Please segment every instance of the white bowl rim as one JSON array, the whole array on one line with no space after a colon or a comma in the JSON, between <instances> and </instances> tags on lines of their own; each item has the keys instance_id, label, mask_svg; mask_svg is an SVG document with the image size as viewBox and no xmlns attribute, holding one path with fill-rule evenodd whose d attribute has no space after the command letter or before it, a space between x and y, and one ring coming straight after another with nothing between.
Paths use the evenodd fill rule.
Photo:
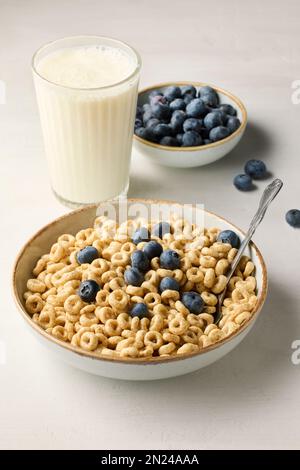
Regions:
<instances>
[{"instance_id":1,"label":"white bowl rim","mask_svg":"<svg viewBox=\"0 0 300 470\"><path fill-rule=\"evenodd\" d=\"M220 146L228 142L233 139L237 136L243 133L247 123L247 112L245 107L241 100L230 92L214 85L203 82L179 81L175 82L170 82L160 83L153 86L146 87L142 89L138 92L138 96L148 93L153 90L170 86L174 85L177 86L192 85L196 87L209 86L216 90L217 92L226 96L233 100L240 110L242 114L242 121L240 127L234 132L227 137L219 141L204 145L198 146L183 147L177 146L172 147L163 145L148 141L138 136L134 132L133 138L140 143L157 149L176 152L184 152L201 151Z\"/></svg>"},{"instance_id":2,"label":"white bowl rim","mask_svg":"<svg viewBox=\"0 0 300 470\"><path fill-rule=\"evenodd\" d=\"M146 358L126 358L100 356L92 351L85 351L65 342L60 340L49 334L35 323L25 309L18 294L16 286L16 275L18 264L28 246L34 242L36 238L50 227L74 214L97 208L100 205L116 201L103 201L103 203L87 205L67 213L55 219L51 222L45 225L32 236L23 246L19 252L13 266L12 281L12 290L14 301L18 308L19 312L28 324L38 333L47 340L78 355L95 360L110 362L115 362L124 364L141 365L151 365L168 363L192 358L209 352L220 347L234 338L238 336L256 320L266 299L268 282L266 265L261 253L255 243L251 241L251 247L255 252L261 266L262 272L262 282L261 293L258 298L257 303L249 320L244 323L239 329L223 339L207 347L195 352L160 358L159 356ZM182 204L171 200L162 200L138 198L128 198L128 203L165 204L169 204L173 206L182 206ZM203 209L199 209L206 213L213 216L227 223L244 235L244 231L224 218L210 211Z\"/></svg>"}]
</instances>

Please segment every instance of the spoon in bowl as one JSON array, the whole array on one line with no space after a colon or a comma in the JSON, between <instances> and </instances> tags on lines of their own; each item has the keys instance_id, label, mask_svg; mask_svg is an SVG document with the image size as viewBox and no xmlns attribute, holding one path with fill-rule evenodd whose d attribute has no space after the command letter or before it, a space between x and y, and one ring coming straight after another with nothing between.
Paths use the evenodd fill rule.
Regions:
<instances>
[{"instance_id":1,"label":"spoon in bowl","mask_svg":"<svg viewBox=\"0 0 300 470\"><path fill-rule=\"evenodd\" d=\"M222 311L222 307L223 303L226 293L229 282L233 275L239 263L241 258L253 235L259 225L263 219L267 209L270 204L274 199L277 195L283 186L283 182L279 179L275 179L266 187L261 197L258 209L253 218L251 222L248 230L232 263L229 273L227 274L227 278L225 287L221 294L218 297L217 309L215 315L215 319L214 323L218 324L223 316Z\"/></svg>"}]
</instances>

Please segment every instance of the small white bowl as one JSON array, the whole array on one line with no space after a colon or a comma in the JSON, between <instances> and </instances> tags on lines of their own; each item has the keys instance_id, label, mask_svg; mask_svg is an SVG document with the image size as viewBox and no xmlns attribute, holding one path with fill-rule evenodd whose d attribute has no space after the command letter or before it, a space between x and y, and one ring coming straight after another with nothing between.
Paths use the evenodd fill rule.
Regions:
<instances>
[{"instance_id":1,"label":"small white bowl","mask_svg":"<svg viewBox=\"0 0 300 470\"><path fill-rule=\"evenodd\" d=\"M215 86L199 82L175 82L159 84L139 91L138 104L141 105L148 103L148 96L152 90L164 91L168 86L173 85L183 86L192 84L197 88L209 85L217 91L221 104L231 104L237 111L237 116L241 122L240 127L232 134L223 140L206 145L191 147L173 147L165 146L142 139L134 134L133 144L133 148L136 153L144 155L154 162L164 166L184 168L202 166L213 162L220 159L230 152L239 142L245 130L247 119L247 114L245 106L239 99L229 92Z\"/></svg>"},{"instance_id":2,"label":"small white bowl","mask_svg":"<svg viewBox=\"0 0 300 470\"><path fill-rule=\"evenodd\" d=\"M99 213L98 206L88 206L69 213L55 220L36 233L23 247L17 258L13 273L13 295L20 313L27 326L37 339L47 348L53 352L56 359L64 361L75 367L97 375L118 379L133 380L151 380L168 378L182 375L195 371L216 361L236 347L250 331L258 317L266 297L267 289L267 274L265 264L260 252L254 243L250 244L245 254L251 257L256 269L257 289L257 304L251 317L239 330L217 343L195 353L179 355L167 358L156 357L143 359L117 358L109 358L101 357L95 353L78 349L70 344L59 340L47 333L32 320L25 308L23 295L26 290L26 282L32 275L32 270L38 259L44 254L48 252L51 246L61 234L66 233L76 234L80 230L92 225L95 218ZM193 207L184 206L184 217L191 222L195 220L195 211L202 211L197 215L202 218L205 227L218 227L222 230L231 229L243 237L245 233L221 217L207 211ZM129 199L128 204L128 214L136 214L141 205L151 211L154 205L159 205L160 209L182 210L183 206L169 201L137 199ZM99 205L105 209L111 209L111 203L118 209L118 202L110 202Z\"/></svg>"}]
</instances>

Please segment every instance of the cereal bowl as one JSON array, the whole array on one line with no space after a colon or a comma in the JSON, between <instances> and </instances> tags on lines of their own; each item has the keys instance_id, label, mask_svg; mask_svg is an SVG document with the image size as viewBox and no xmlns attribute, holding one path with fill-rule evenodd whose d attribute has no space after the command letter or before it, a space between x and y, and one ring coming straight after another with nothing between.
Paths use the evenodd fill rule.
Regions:
<instances>
[{"instance_id":1,"label":"cereal bowl","mask_svg":"<svg viewBox=\"0 0 300 470\"><path fill-rule=\"evenodd\" d=\"M237 116L241 122L240 127L233 133L226 138L222 140L205 145L190 147L171 147L162 145L148 141L134 134L133 145L133 154L145 156L155 163L165 166L183 168L203 166L209 164L222 158L231 151L238 144L244 133L247 122L247 111L241 100L231 93L213 85L200 82L174 82L159 84L146 88L140 91L138 97L138 104L142 105L148 102L148 97L152 90L164 91L168 86L173 85L183 86L184 85L194 85L196 88L209 85L217 91L220 99L220 104L229 104L235 107L237 111Z\"/></svg>"},{"instance_id":2,"label":"cereal bowl","mask_svg":"<svg viewBox=\"0 0 300 470\"><path fill-rule=\"evenodd\" d=\"M101 214L114 212L117 223L124 219L124 212L127 220L133 219L144 210L148 211L147 216L154 221L153 213L165 211L183 214L187 223L194 223L196 217L198 225L207 227L208 233L213 233L215 226L221 230L232 229L242 238L244 233L225 219L219 216L195 206L188 206L167 201L161 201L137 199L129 199L122 207L116 202L108 202L79 209L62 216L44 227L31 238L22 249L17 258L13 272L13 295L20 314L34 336L59 359L87 372L107 377L128 380L151 380L169 378L193 372L218 360L239 344L252 328L260 312L266 297L267 287L267 276L265 264L260 252L254 243L249 244L246 254L255 268L256 286L256 296L255 303L250 315L236 329L229 331L216 342L194 351L172 355L164 354L160 356L131 357L119 356L103 356L92 350L86 350L76 346L74 342L67 342L51 334L40 326L27 311L24 294L28 288L27 282L32 276L32 272L41 256L49 252L52 245L56 248L51 250L57 257L57 239L64 234L74 235L88 227L92 227L95 219Z\"/></svg>"}]
</instances>

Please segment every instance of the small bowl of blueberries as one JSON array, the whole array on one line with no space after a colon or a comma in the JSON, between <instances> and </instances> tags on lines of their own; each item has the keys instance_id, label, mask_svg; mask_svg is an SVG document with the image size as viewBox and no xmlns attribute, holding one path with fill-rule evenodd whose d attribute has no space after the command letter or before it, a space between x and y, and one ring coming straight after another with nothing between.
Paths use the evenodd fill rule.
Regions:
<instances>
[{"instance_id":1,"label":"small bowl of blueberries","mask_svg":"<svg viewBox=\"0 0 300 470\"><path fill-rule=\"evenodd\" d=\"M144 89L139 92L134 132L134 151L150 158L153 162L170 167L196 167L211 163L225 156L237 145L243 135L247 121L247 113L244 105L237 97L221 88L198 82L179 82L161 84Z\"/></svg>"}]
</instances>

